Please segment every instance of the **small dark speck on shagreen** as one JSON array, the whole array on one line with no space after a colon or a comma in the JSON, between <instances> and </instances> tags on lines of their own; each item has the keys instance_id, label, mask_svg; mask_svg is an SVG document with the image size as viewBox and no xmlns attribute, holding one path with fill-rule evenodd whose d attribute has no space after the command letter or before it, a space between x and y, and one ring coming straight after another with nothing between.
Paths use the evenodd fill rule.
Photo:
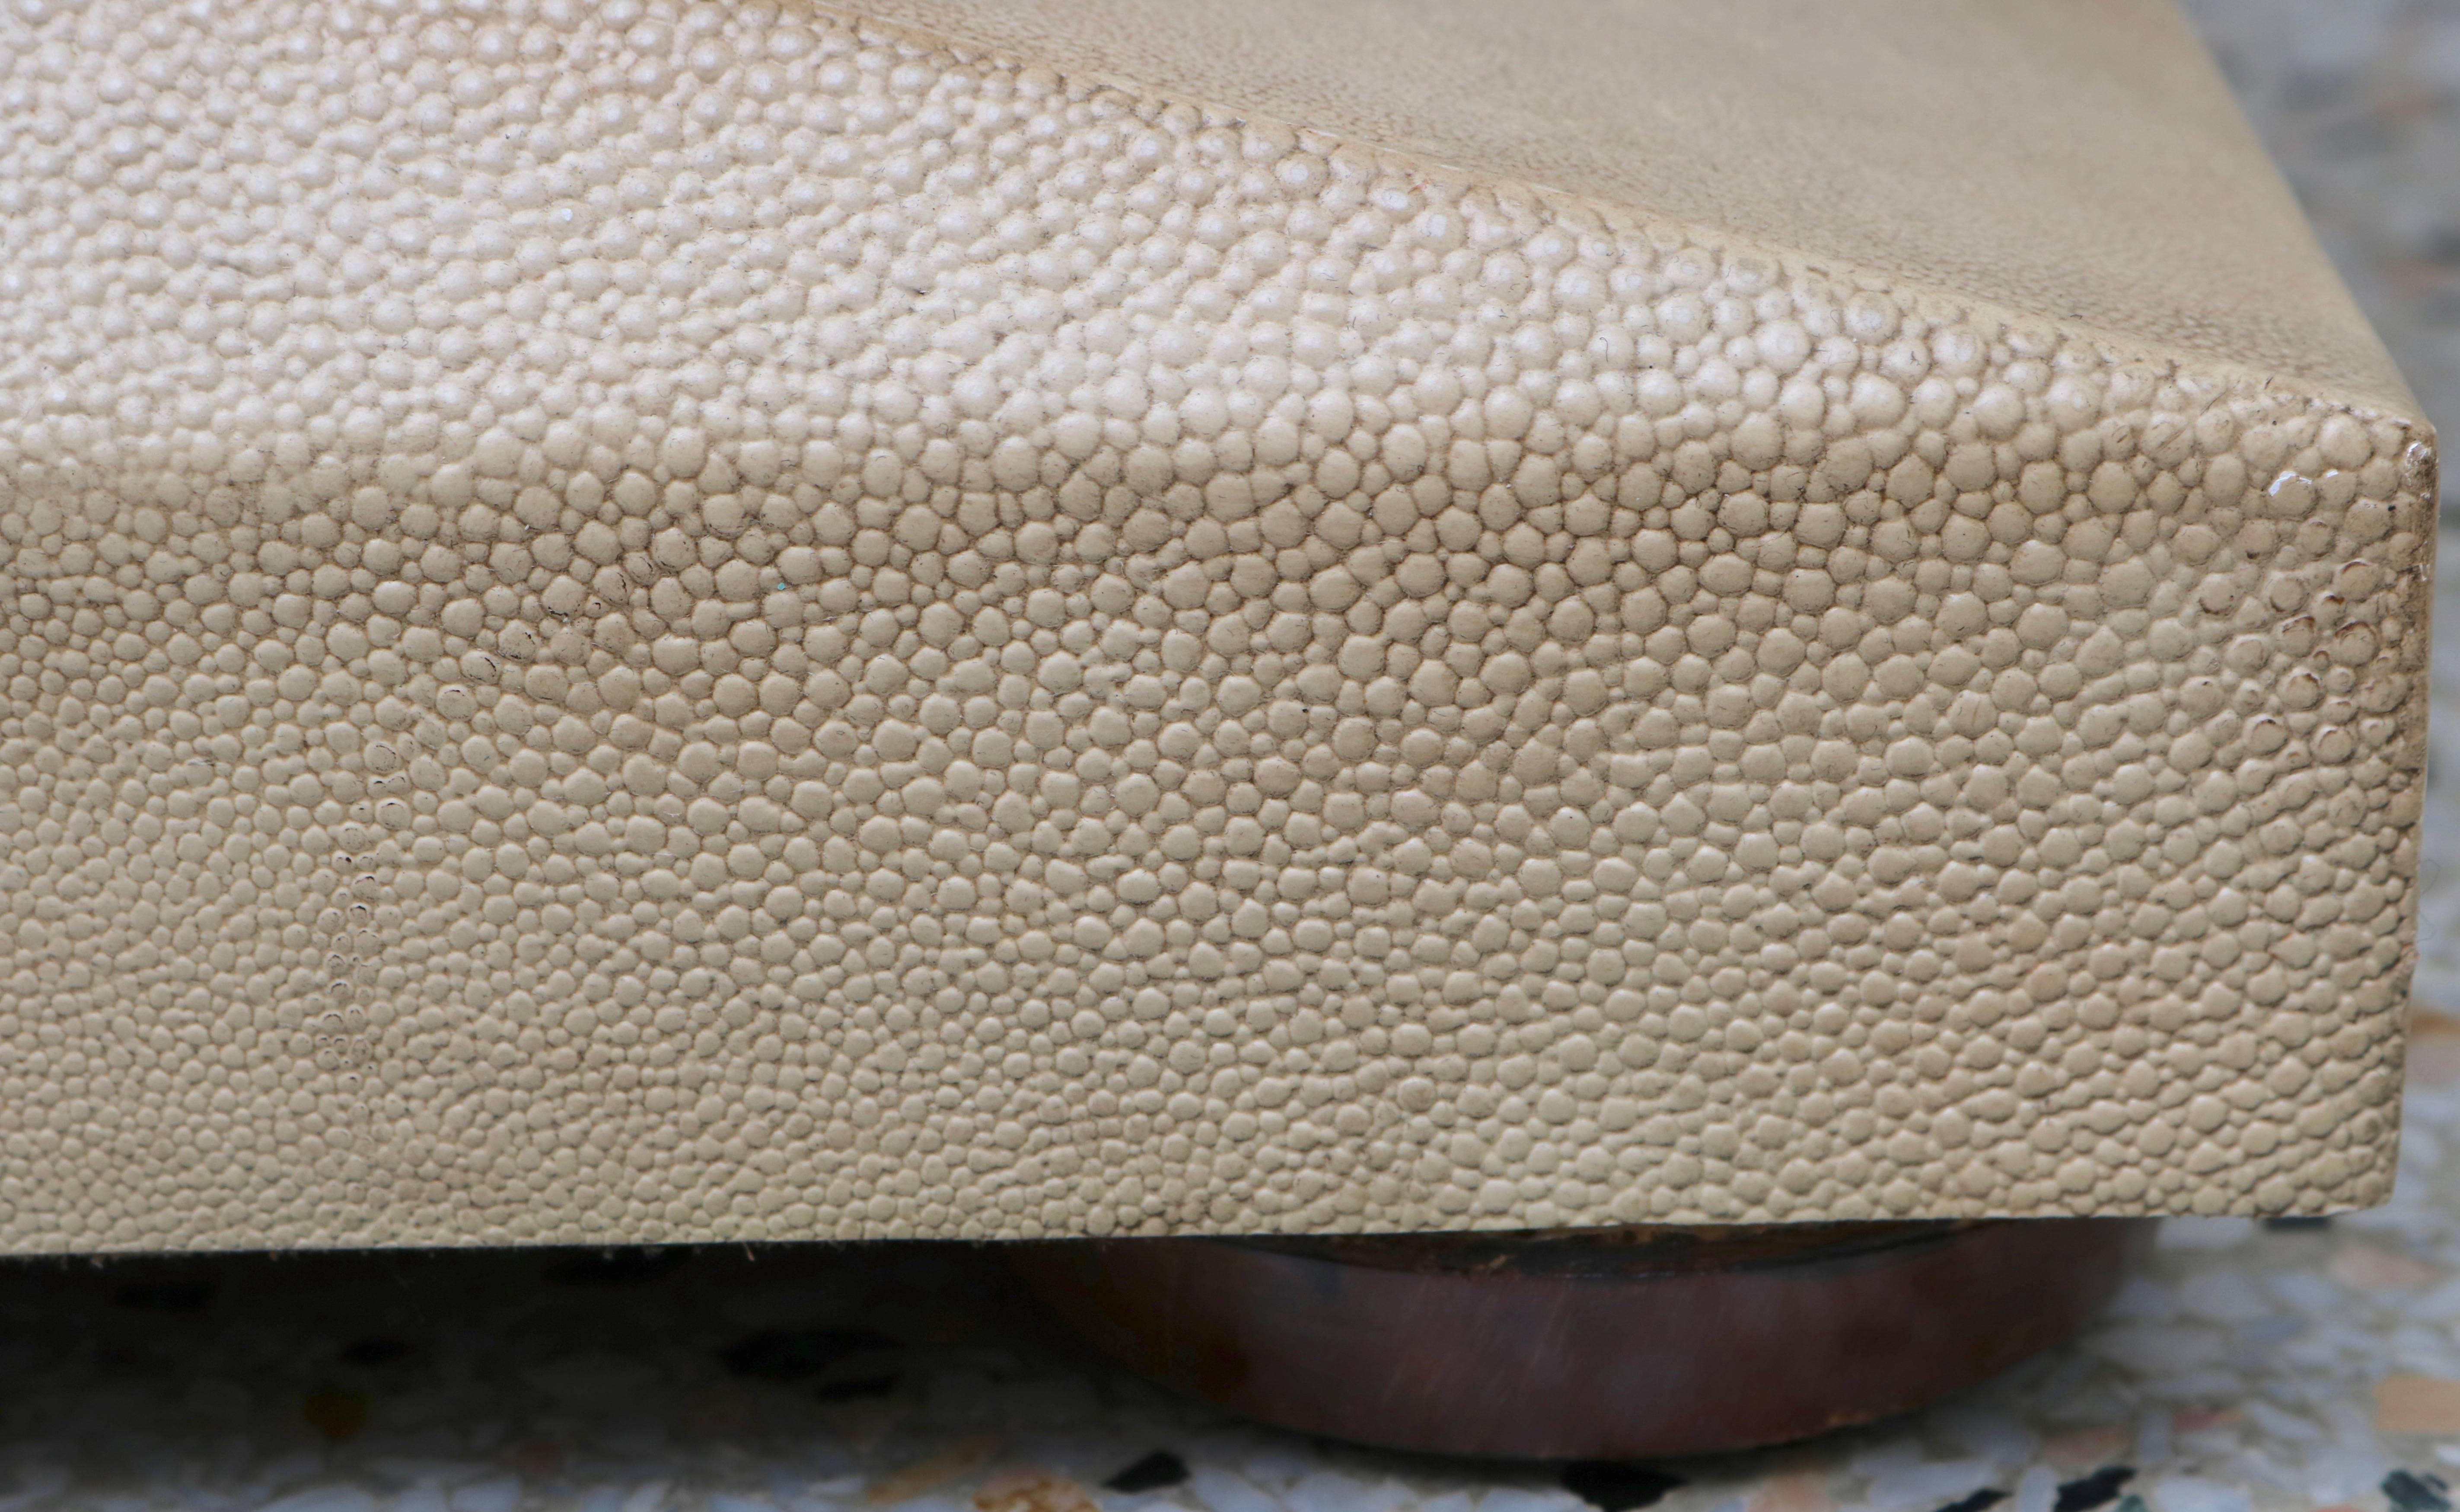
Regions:
<instances>
[{"instance_id":1,"label":"small dark speck on shagreen","mask_svg":"<svg viewBox=\"0 0 2460 1512\"><path fill-rule=\"evenodd\" d=\"M1984 1487L1940 1508L1937 1512L1982 1512L2006 1499L2007 1493L2000 1489Z\"/></svg>"}]
</instances>

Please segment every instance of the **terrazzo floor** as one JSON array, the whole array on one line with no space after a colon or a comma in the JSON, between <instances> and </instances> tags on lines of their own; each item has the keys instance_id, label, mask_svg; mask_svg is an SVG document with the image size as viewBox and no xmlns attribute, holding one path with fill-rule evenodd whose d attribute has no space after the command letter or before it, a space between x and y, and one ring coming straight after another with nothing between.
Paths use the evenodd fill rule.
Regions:
<instances>
[{"instance_id":1,"label":"terrazzo floor","mask_svg":"<svg viewBox=\"0 0 2460 1512\"><path fill-rule=\"evenodd\" d=\"M1571 1512L1655 1507L1676 1512L2449 1512L2460 1452L2460 1019L2434 1018L2419 1045L2399 1194L2388 1208L2318 1227L2269 1228L2239 1220L2173 1220L2105 1318L2078 1341L1922 1416L1785 1449L1601 1476L1594 1467L1481 1465L1356 1451L1244 1425L1122 1376L1049 1333L989 1251L952 1247L267 1257L16 1264L0 1286L0 1512L57 1507L211 1512L815 1512L892 1507L913 1512Z\"/></svg>"},{"instance_id":2,"label":"terrazzo floor","mask_svg":"<svg viewBox=\"0 0 2460 1512\"><path fill-rule=\"evenodd\" d=\"M215 1512L809 1512L860 1508L994 1512L1542 1512L1653 1505L1670 1512L2451 1512L2460 1470L2460 572L2441 587L2417 1020L2400 1186L2388 1208L2315 1227L2267 1228L2237 1220L2174 1221L2102 1322L2074 1343L1921 1417L1780 1451L1604 1476L1371 1455L1245 1426L1123 1377L1048 1332L990 1253L955 1248L277 1257L0 1264L0 1511ZM2396 0L2193 0L2190 7L2431 414L2460 434L2460 5Z\"/></svg>"}]
</instances>

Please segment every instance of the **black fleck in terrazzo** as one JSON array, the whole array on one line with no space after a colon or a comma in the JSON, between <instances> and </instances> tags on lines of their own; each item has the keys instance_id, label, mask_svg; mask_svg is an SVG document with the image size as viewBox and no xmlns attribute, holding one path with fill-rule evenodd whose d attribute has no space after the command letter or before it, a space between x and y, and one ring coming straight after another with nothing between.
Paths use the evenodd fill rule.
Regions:
<instances>
[{"instance_id":1,"label":"black fleck in terrazzo","mask_svg":"<svg viewBox=\"0 0 2460 1512\"><path fill-rule=\"evenodd\" d=\"M1601 1512L1635 1512L1656 1505L1670 1492L1685 1484L1681 1478L1652 1465L1586 1461L1566 1465L1562 1477L1563 1486Z\"/></svg>"},{"instance_id":2,"label":"black fleck in terrazzo","mask_svg":"<svg viewBox=\"0 0 2460 1512\"><path fill-rule=\"evenodd\" d=\"M2125 1485L2135 1474L2131 1466L2112 1465L2104 1467L2058 1486L2052 1512L2092 1512L2118 1500Z\"/></svg>"}]
</instances>

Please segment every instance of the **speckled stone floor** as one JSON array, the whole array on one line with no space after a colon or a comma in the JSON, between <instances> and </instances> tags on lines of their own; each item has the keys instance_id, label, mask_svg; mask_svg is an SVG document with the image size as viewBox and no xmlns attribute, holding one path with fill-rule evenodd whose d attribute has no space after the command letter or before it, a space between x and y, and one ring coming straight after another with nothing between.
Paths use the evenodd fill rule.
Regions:
<instances>
[{"instance_id":1,"label":"speckled stone floor","mask_svg":"<svg viewBox=\"0 0 2460 1512\"><path fill-rule=\"evenodd\" d=\"M922 1512L1563 1512L1639 1502L1576 1495L1559 1466L1494 1467L1355 1451L1243 1425L1121 1376L1048 1333L989 1251L919 1245L901 1249L293 1257L17 1265L0 1291L0 1512L53 1507L305 1512L823 1512L870 1506ZM2460 1473L2460 1019L2444 1020L2421 1042L2399 1198L2387 1208L2318 1228L2268 1228L2239 1220L2174 1221L2104 1320L2077 1342L1922 1416L1780 1451L1665 1465L1664 1512L2030 1512L2448 1511L2440 1478Z\"/></svg>"},{"instance_id":2,"label":"speckled stone floor","mask_svg":"<svg viewBox=\"0 0 2460 1512\"><path fill-rule=\"evenodd\" d=\"M0 1512L194 1508L203 1512L804 1512L869 1506L929 1512L1571 1512L1589 1504L1550 1466L1502 1469L1347 1451L1241 1425L1124 1378L1046 1332L990 1254L946 1247L677 1252L662 1260L531 1253L0 1265ZM1771 1453L1665 1466L1664 1512L2272 1512L2276 1509L2450 1512L2460 1469L2460 572L2442 587L2415 1046L2400 1187L2390 1207L2318 1228L2266 1228L2239 1221L2174 1221L2106 1318L2076 1343L1922 1417ZM2389 0L2192 0L2195 15L2432 416L2460 434L2460 4Z\"/></svg>"}]
</instances>

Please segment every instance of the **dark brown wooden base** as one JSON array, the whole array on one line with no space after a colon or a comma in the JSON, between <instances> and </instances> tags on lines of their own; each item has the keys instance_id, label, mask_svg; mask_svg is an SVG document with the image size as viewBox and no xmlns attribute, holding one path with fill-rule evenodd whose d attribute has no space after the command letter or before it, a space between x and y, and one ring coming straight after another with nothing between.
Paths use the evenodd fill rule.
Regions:
<instances>
[{"instance_id":1,"label":"dark brown wooden base","mask_svg":"<svg viewBox=\"0 0 2460 1512\"><path fill-rule=\"evenodd\" d=\"M1714 1452L1788 1440L1919 1407L2066 1338L2110 1297L2151 1222L2091 1219L1960 1224L1876 1224L1277 1240L1167 1239L1068 1242L1016 1247L1011 1261L1055 1314L1098 1348L1141 1374L1275 1425L1365 1444L1450 1455L1530 1459L1628 1460Z\"/></svg>"}]
</instances>

